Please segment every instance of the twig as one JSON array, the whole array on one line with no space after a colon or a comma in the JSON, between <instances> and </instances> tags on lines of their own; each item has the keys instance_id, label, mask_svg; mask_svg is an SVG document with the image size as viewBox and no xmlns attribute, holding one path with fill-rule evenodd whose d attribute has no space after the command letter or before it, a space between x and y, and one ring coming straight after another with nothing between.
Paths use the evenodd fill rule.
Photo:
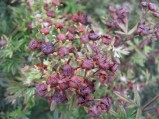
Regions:
<instances>
[{"instance_id":1,"label":"twig","mask_svg":"<svg viewBox=\"0 0 159 119\"><path fill-rule=\"evenodd\" d=\"M159 100L159 94L156 96L150 101L144 105L141 109L142 111L147 107L157 100L158 98Z\"/></svg>"},{"instance_id":2,"label":"twig","mask_svg":"<svg viewBox=\"0 0 159 119\"><path fill-rule=\"evenodd\" d=\"M157 100L158 98L159 100L159 94L152 99L152 100L147 103L141 108L142 112L149 111L145 109L147 107ZM135 114L137 111L135 110L131 115L131 116Z\"/></svg>"}]
</instances>

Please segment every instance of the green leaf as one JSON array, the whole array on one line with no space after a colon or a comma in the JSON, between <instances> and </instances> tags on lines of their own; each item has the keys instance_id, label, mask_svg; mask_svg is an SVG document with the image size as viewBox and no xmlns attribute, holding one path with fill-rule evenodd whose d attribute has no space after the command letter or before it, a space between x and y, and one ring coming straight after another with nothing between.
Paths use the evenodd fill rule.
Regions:
<instances>
[{"instance_id":1,"label":"green leaf","mask_svg":"<svg viewBox=\"0 0 159 119\"><path fill-rule=\"evenodd\" d=\"M133 89L134 91L134 100L136 103L139 108L140 106L140 102L141 100L139 94L137 90L137 85L135 84Z\"/></svg>"},{"instance_id":2,"label":"green leaf","mask_svg":"<svg viewBox=\"0 0 159 119\"><path fill-rule=\"evenodd\" d=\"M123 106L119 106L120 110L120 117L125 118L127 117L127 115L126 111Z\"/></svg>"},{"instance_id":3,"label":"green leaf","mask_svg":"<svg viewBox=\"0 0 159 119\"><path fill-rule=\"evenodd\" d=\"M128 35L131 35L136 31L138 24L136 24L128 33Z\"/></svg>"},{"instance_id":4,"label":"green leaf","mask_svg":"<svg viewBox=\"0 0 159 119\"><path fill-rule=\"evenodd\" d=\"M129 99L125 96L116 91L114 91L114 94L118 97L124 101L125 101L132 104L136 105L136 104L133 100Z\"/></svg>"},{"instance_id":5,"label":"green leaf","mask_svg":"<svg viewBox=\"0 0 159 119\"><path fill-rule=\"evenodd\" d=\"M119 118L121 116L111 108L110 110L110 114L111 114L116 117Z\"/></svg>"},{"instance_id":6,"label":"green leaf","mask_svg":"<svg viewBox=\"0 0 159 119\"><path fill-rule=\"evenodd\" d=\"M137 109L136 119L143 119L142 116L142 112L140 107L139 109Z\"/></svg>"}]
</instances>

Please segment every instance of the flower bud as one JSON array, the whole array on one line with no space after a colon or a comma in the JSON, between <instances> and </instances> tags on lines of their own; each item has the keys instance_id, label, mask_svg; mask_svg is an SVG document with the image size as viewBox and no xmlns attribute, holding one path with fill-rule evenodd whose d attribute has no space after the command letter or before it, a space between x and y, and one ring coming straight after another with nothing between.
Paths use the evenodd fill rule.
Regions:
<instances>
[{"instance_id":1,"label":"flower bud","mask_svg":"<svg viewBox=\"0 0 159 119\"><path fill-rule=\"evenodd\" d=\"M108 45L112 42L112 39L110 35L108 34L104 34L106 35L102 35L101 40L102 38L102 43Z\"/></svg>"},{"instance_id":2,"label":"flower bud","mask_svg":"<svg viewBox=\"0 0 159 119\"><path fill-rule=\"evenodd\" d=\"M52 74L51 77L50 75L46 83L49 85L51 85L51 87L54 87L58 85L58 80L60 80L60 76L59 75L55 73L56 74Z\"/></svg>"},{"instance_id":3,"label":"flower bud","mask_svg":"<svg viewBox=\"0 0 159 119\"><path fill-rule=\"evenodd\" d=\"M94 63L92 59L84 59L82 62L82 66L80 66L84 69L89 70L94 68Z\"/></svg>"},{"instance_id":4,"label":"flower bud","mask_svg":"<svg viewBox=\"0 0 159 119\"><path fill-rule=\"evenodd\" d=\"M66 36L68 40L73 41L74 41L75 37L74 34L73 34L69 32L68 32Z\"/></svg>"},{"instance_id":5,"label":"flower bud","mask_svg":"<svg viewBox=\"0 0 159 119\"><path fill-rule=\"evenodd\" d=\"M48 35L50 32L48 28L42 28L41 30L40 28L40 33L45 34L43 35Z\"/></svg>"},{"instance_id":6,"label":"flower bud","mask_svg":"<svg viewBox=\"0 0 159 119\"><path fill-rule=\"evenodd\" d=\"M101 36L97 33L95 33L92 29L89 33L88 38L89 36L89 39L94 41L99 39L100 37Z\"/></svg>"},{"instance_id":7,"label":"flower bud","mask_svg":"<svg viewBox=\"0 0 159 119\"><path fill-rule=\"evenodd\" d=\"M46 14L48 17L55 18L56 16L54 11L47 11Z\"/></svg>"},{"instance_id":8,"label":"flower bud","mask_svg":"<svg viewBox=\"0 0 159 119\"><path fill-rule=\"evenodd\" d=\"M52 0L52 4L56 6L60 6L60 0Z\"/></svg>"},{"instance_id":9,"label":"flower bud","mask_svg":"<svg viewBox=\"0 0 159 119\"><path fill-rule=\"evenodd\" d=\"M40 97L41 95L41 97L46 95L47 91L47 85L43 83L40 83L36 85L36 92Z\"/></svg>"},{"instance_id":10,"label":"flower bud","mask_svg":"<svg viewBox=\"0 0 159 119\"><path fill-rule=\"evenodd\" d=\"M31 40L29 44L29 49L34 50L35 50L40 47L40 42L39 44L38 40Z\"/></svg>"},{"instance_id":11,"label":"flower bud","mask_svg":"<svg viewBox=\"0 0 159 119\"><path fill-rule=\"evenodd\" d=\"M85 44L89 42L88 34L85 34L80 37L81 41Z\"/></svg>"},{"instance_id":12,"label":"flower bud","mask_svg":"<svg viewBox=\"0 0 159 119\"><path fill-rule=\"evenodd\" d=\"M69 49L66 47L62 47L58 49L58 54L60 57L64 57L64 56L69 54Z\"/></svg>"},{"instance_id":13,"label":"flower bud","mask_svg":"<svg viewBox=\"0 0 159 119\"><path fill-rule=\"evenodd\" d=\"M68 100L65 93L62 91L56 91L53 96L53 100L58 104L64 103L68 102Z\"/></svg>"},{"instance_id":14,"label":"flower bud","mask_svg":"<svg viewBox=\"0 0 159 119\"><path fill-rule=\"evenodd\" d=\"M97 105L94 106L89 109L89 113L90 117L98 118L102 113L102 110L100 106L95 106Z\"/></svg>"},{"instance_id":15,"label":"flower bud","mask_svg":"<svg viewBox=\"0 0 159 119\"><path fill-rule=\"evenodd\" d=\"M62 74L64 77L68 77L73 75L74 73L74 69L71 65L67 64L63 66L62 69Z\"/></svg>"},{"instance_id":16,"label":"flower bud","mask_svg":"<svg viewBox=\"0 0 159 119\"><path fill-rule=\"evenodd\" d=\"M57 21L55 24L55 28L57 29L61 29L64 28L64 23L62 22Z\"/></svg>"},{"instance_id":17,"label":"flower bud","mask_svg":"<svg viewBox=\"0 0 159 119\"><path fill-rule=\"evenodd\" d=\"M71 88L78 89L80 85L82 82L81 78L78 76L74 76L70 79L69 84L70 89Z\"/></svg>"},{"instance_id":18,"label":"flower bud","mask_svg":"<svg viewBox=\"0 0 159 119\"><path fill-rule=\"evenodd\" d=\"M153 12L153 16L159 18L159 13L157 12Z\"/></svg>"},{"instance_id":19,"label":"flower bud","mask_svg":"<svg viewBox=\"0 0 159 119\"><path fill-rule=\"evenodd\" d=\"M149 10L152 10L150 11L156 12L157 10L157 8L155 4L150 2L148 5Z\"/></svg>"},{"instance_id":20,"label":"flower bud","mask_svg":"<svg viewBox=\"0 0 159 119\"><path fill-rule=\"evenodd\" d=\"M66 41L67 38L65 34L64 34L61 33L57 35L57 38L58 40L63 42Z\"/></svg>"},{"instance_id":21,"label":"flower bud","mask_svg":"<svg viewBox=\"0 0 159 119\"><path fill-rule=\"evenodd\" d=\"M51 43L47 42L46 42L42 44L41 47L41 51L45 54L49 54L53 53L53 45Z\"/></svg>"},{"instance_id":22,"label":"flower bud","mask_svg":"<svg viewBox=\"0 0 159 119\"><path fill-rule=\"evenodd\" d=\"M147 7L148 5L149 4L145 1L144 1L140 3L140 6L143 7Z\"/></svg>"}]
</instances>

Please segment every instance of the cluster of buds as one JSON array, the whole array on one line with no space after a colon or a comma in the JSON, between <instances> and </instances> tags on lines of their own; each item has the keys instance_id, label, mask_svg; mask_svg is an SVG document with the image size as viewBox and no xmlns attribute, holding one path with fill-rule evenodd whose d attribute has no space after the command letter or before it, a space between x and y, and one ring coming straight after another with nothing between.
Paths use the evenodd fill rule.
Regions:
<instances>
[{"instance_id":1,"label":"cluster of buds","mask_svg":"<svg viewBox=\"0 0 159 119\"><path fill-rule=\"evenodd\" d=\"M110 22L106 24L107 28L111 29L115 29L119 28L119 25L117 24L125 24L127 21L127 16L129 12L127 8L126 7L122 7L118 9L114 8L116 7L110 6L109 7L109 11L111 18L111 22Z\"/></svg>"},{"instance_id":2,"label":"cluster of buds","mask_svg":"<svg viewBox=\"0 0 159 119\"><path fill-rule=\"evenodd\" d=\"M59 6L60 4L58 0L53 0L53 4L47 4L46 2L44 6L46 18L41 20L40 25L41 28L38 27L39 32L37 34L39 35L35 38L31 38L29 45L29 49L32 51L41 52L38 54L42 54L40 57L41 60L46 59L46 58L53 64L51 70L45 66L45 68L40 68L40 70L43 70L43 76L41 80L36 85L36 91L37 95L46 99L50 104L53 100L56 104L67 103L70 97L75 94L77 99L77 105L82 106L87 108L90 116L98 118L104 111L108 113L112 103L111 97L106 94L100 99L95 99L94 94L96 90L95 85L99 84L104 86L107 85L114 80L116 72L118 68L118 64L115 60L110 53L106 54L102 47L106 47L110 45L113 41L113 37L108 34L104 34L102 35L88 26L90 22L87 17L82 12L78 12L74 14L62 14L61 16L54 11L52 6ZM120 9L116 12L117 14L117 19L120 20L125 17L127 13L127 9ZM55 62L54 59L58 59Z\"/></svg>"},{"instance_id":3,"label":"cluster of buds","mask_svg":"<svg viewBox=\"0 0 159 119\"><path fill-rule=\"evenodd\" d=\"M149 1L149 2L144 1L140 3L140 5L143 9L147 9L146 8L151 11L153 12L154 16L158 17L154 14L156 14L159 12L157 12L157 8L155 4L156 3L153 3Z\"/></svg>"},{"instance_id":4,"label":"cluster of buds","mask_svg":"<svg viewBox=\"0 0 159 119\"><path fill-rule=\"evenodd\" d=\"M158 9L156 4L149 1L149 2L144 1L140 3L140 7L142 8L142 19L140 23L139 21L137 28L134 32L135 33L140 36L153 37L151 38L159 39L159 29L158 24L154 25L155 24L151 24L151 20L150 22L147 16L150 15L147 13L151 13L149 14L152 15L157 18L159 18L159 14ZM118 9L112 6L109 6L109 13L111 18L112 19L106 22L106 27L110 30L120 31L125 32L122 27L124 24L124 26L128 26L128 16L129 12L127 8L125 7L121 7ZM106 34L103 38L103 43L108 44L111 42L111 36ZM120 42L117 40L120 36L121 38L123 34L118 33L118 37L116 37L116 41ZM117 43L115 42L115 44L119 44ZM145 20L143 19L144 17L145 19ZM104 40L105 39L107 40Z\"/></svg>"},{"instance_id":5,"label":"cluster of buds","mask_svg":"<svg viewBox=\"0 0 159 119\"><path fill-rule=\"evenodd\" d=\"M151 25L147 22L143 22L139 24L137 29L137 33L141 36L145 36L150 35L154 36L153 35L158 39L159 37L159 30L158 25L153 25L153 26ZM144 1L140 3L141 9L142 7L144 14L143 12L144 17L147 13L147 11L150 11L150 15L151 13L154 17L159 18L159 15L156 4L149 1L148 2Z\"/></svg>"}]
</instances>

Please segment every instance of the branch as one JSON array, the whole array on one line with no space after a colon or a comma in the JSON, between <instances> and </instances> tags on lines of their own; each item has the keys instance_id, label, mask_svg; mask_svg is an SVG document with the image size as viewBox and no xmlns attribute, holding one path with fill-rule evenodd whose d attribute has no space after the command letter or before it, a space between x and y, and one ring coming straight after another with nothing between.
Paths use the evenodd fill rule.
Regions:
<instances>
[{"instance_id":1,"label":"branch","mask_svg":"<svg viewBox=\"0 0 159 119\"><path fill-rule=\"evenodd\" d=\"M147 107L153 103L158 99L159 99L159 94L157 95L150 101L144 105L141 109L142 111Z\"/></svg>"}]
</instances>

